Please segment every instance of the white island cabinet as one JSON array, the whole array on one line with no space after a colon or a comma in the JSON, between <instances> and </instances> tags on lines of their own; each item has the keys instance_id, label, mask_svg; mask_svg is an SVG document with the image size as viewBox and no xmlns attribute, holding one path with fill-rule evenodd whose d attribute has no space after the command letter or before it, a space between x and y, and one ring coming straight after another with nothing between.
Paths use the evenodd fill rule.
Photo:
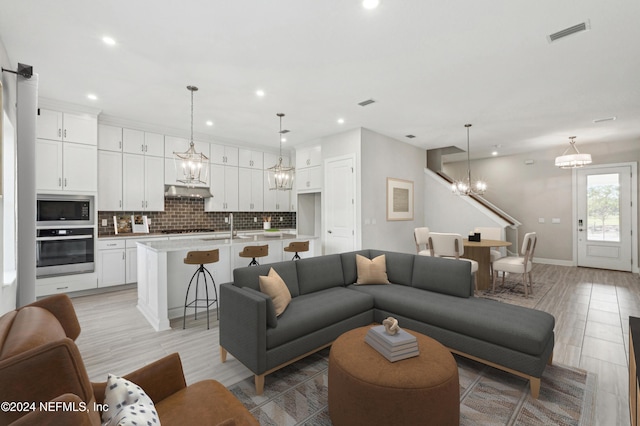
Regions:
<instances>
[{"instance_id":1,"label":"white island cabinet","mask_svg":"<svg viewBox=\"0 0 640 426\"><path fill-rule=\"evenodd\" d=\"M233 268L247 266L250 260L237 256L244 246L269 244L269 256L258 260L262 264L290 260L292 254L282 251L291 241L310 240L310 251L306 254L312 257L315 237L308 238L289 234L283 234L279 236L265 236L261 233L253 235L243 235L230 240L218 235L212 235L186 239L171 239L167 241L158 241L138 242L137 253L138 308L153 327L158 331L170 329L170 319L183 316L187 285L198 266L192 265L185 265L183 261L188 251L219 249L219 262L205 265L214 277L219 297L219 285L231 281ZM188 315L193 314L193 310L187 310ZM210 299L216 298L210 292Z\"/></svg>"}]
</instances>

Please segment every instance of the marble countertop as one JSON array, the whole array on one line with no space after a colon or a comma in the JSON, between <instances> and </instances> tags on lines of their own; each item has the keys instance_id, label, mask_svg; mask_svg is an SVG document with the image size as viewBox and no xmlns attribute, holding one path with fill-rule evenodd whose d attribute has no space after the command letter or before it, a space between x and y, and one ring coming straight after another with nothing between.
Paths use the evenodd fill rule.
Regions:
<instances>
[{"instance_id":1,"label":"marble countertop","mask_svg":"<svg viewBox=\"0 0 640 426\"><path fill-rule=\"evenodd\" d=\"M138 242L137 244L158 252L165 252L197 249L198 250L214 249L224 246L240 245L258 242L259 243L267 243L277 241L289 240L312 239L318 238L313 236L302 236L289 233L277 232L279 233L263 233L251 235L244 234L240 234L232 240L220 236L201 234L195 238L154 241Z\"/></svg>"}]
</instances>

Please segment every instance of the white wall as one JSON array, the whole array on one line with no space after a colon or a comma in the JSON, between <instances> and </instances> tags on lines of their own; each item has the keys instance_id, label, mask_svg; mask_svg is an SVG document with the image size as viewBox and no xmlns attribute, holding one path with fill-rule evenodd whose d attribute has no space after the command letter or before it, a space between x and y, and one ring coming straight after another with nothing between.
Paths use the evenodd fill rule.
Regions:
<instances>
[{"instance_id":1,"label":"white wall","mask_svg":"<svg viewBox=\"0 0 640 426\"><path fill-rule=\"evenodd\" d=\"M535 232L539 235L535 257L563 261L573 261L573 253L572 172L555 167L554 162L556 156L561 155L564 148L547 149L524 154L484 159L470 162L473 175L486 181L489 187L484 197L523 223L519 232L520 243L526 232ZM634 161L640 161L640 140L630 140L618 142L603 141L599 143L579 145L579 151L592 154L593 165ZM443 171L453 178L463 175L466 171L466 162L444 164ZM551 224L551 218L560 218L560 224ZM533 164L525 166L525 160L533 160ZM538 223L538 218L545 218L545 224Z\"/></svg>"},{"instance_id":2,"label":"white wall","mask_svg":"<svg viewBox=\"0 0 640 426\"><path fill-rule=\"evenodd\" d=\"M16 122L16 110L15 106L16 100L16 80L14 74L2 73L1 77L2 81L3 112L1 115L3 120L6 118L13 128ZM0 315L16 308L16 300L17 286L15 280L9 279L5 280L4 273L5 253L3 253L0 268L2 272L2 281L0 281ZM0 66L6 69L15 69L9 58L1 39L0 40ZM0 225L0 235L3 241L5 236L4 225ZM14 140L10 142L15 145L15 133L10 137ZM10 208L6 205L2 199L2 212L5 207ZM2 152L2 160L11 160L4 157L5 152ZM4 214L0 223L4 224ZM0 161L0 168L2 168L2 161ZM10 259L7 259L7 263L10 264ZM2 151L1 144L0 151Z\"/></svg>"},{"instance_id":3,"label":"white wall","mask_svg":"<svg viewBox=\"0 0 640 426\"><path fill-rule=\"evenodd\" d=\"M362 181L360 188L362 212L361 217L362 239L362 247L410 253L416 252L413 234L414 227L425 226L424 213L425 188L424 183L424 169L426 165L426 154L425 150L383 135L367 129L362 129L361 153L362 157L361 177ZM388 177L412 181L414 186L414 219L410 221L386 221L386 190Z\"/></svg>"},{"instance_id":4,"label":"white wall","mask_svg":"<svg viewBox=\"0 0 640 426\"><path fill-rule=\"evenodd\" d=\"M424 219L425 225L433 232L446 232L457 233L466 236L477 227L503 227L507 225L496 216L483 212L477 203L468 197L460 196L453 194L448 183L430 170L424 169L424 176L425 184Z\"/></svg>"}]
</instances>

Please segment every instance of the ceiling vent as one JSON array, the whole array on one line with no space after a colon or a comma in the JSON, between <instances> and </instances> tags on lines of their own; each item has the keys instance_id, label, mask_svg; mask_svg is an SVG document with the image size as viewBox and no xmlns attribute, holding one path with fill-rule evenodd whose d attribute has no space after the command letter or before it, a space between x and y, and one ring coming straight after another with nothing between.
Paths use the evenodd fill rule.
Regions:
<instances>
[{"instance_id":1,"label":"ceiling vent","mask_svg":"<svg viewBox=\"0 0 640 426\"><path fill-rule=\"evenodd\" d=\"M404 136L407 138L412 139L416 137L415 135L409 134Z\"/></svg>"},{"instance_id":2,"label":"ceiling vent","mask_svg":"<svg viewBox=\"0 0 640 426\"><path fill-rule=\"evenodd\" d=\"M590 21L588 20L578 24L562 30L552 34L548 35L547 38L550 43L554 42L560 39L580 32L585 31L590 29Z\"/></svg>"},{"instance_id":3,"label":"ceiling vent","mask_svg":"<svg viewBox=\"0 0 640 426\"><path fill-rule=\"evenodd\" d=\"M369 99L358 103L358 105L363 106L363 107L371 104L375 103L375 100L371 99Z\"/></svg>"},{"instance_id":4,"label":"ceiling vent","mask_svg":"<svg viewBox=\"0 0 640 426\"><path fill-rule=\"evenodd\" d=\"M615 121L617 117L613 116L613 117L602 118L593 120L593 123L598 123L610 121Z\"/></svg>"},{"instance_id":5,"label":"ceiling vent","mask_svg":"<svg viewBox=\"0 0 640 426\"><path fill-rule=\"evenodd\" d=\"M284 129L279 132L281 134L285 134L290 132L290 130Z\"/></svg>"}]
</instances>

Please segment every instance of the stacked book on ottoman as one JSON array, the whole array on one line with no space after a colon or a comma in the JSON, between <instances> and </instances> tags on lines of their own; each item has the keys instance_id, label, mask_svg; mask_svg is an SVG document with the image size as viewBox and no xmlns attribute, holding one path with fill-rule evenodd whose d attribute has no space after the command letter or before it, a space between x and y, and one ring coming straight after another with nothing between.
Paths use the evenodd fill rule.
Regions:
<instances>
[{"instance_id":1,"label":"stacked book on ottoman","mask_svg":"<svg viewBox=\"0 0 640 426\"><path fill-rule=\"evenodd\" d=\"M393 335L386 333L384 325L371 327L365 337L365 341L390 361L393 362L408 358L414 357L419 355L419 350L416 337L399 328L397 333Z\"/></svg>"}]
</instances>

